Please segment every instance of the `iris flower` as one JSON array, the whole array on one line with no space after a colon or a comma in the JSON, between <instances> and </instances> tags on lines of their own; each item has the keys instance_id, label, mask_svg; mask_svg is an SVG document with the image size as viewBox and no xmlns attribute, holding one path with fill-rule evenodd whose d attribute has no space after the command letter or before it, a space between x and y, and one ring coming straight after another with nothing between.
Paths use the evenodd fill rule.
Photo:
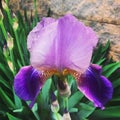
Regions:
<instances>
[{"instance_id":1,"label":"iris flower","mask_svg":"<svg viewBox=\"0 0 120 120\"><path fill-rule=\"evenodd\" d=\"M29 34L27 40L27 47L30 53L30 64L32 65L22 67L19 71L15 77L14 82L14 89L17 96L26 101L31 101L30 106L32 107L46 80L52 76L52 75L56 75L59 76L60 80L63 81L67 78L68 75L72 75L75 79L79 90L91 101L93 102L96 107L100 107L103 110L104 106L112 97L113 90L111 82L105 77L101 75L102 69L100 66L95 64L91 64L91 58L93 50L96 45L98 41L98 39L95 33L91 28L86 26L74 17L75 16L70 15L66 15L58 19L54 19L49 17L47 18L43 18L33 29Z\"/></svg>"}]
</instances>

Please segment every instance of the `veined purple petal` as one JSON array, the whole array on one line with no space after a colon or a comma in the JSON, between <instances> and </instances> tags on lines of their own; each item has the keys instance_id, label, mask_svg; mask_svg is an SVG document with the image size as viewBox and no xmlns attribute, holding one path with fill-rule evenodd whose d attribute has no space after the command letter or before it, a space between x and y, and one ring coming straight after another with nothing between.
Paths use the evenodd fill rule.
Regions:
<instances>
[{"instance_id":1,"label":"veined purple petal","mask_svg":"<svg viewBox=\"0 0 120 120\"><path fill-rule=\"evenodd\" d=\"M79 71L82 69L82 71L85 71L89 65L93 49L93 48L97 43L98 40L95 33L91 28L87 27L82 23L77 20L76 18L71 15L65 15L65 16L53 22L51 22L44 27L40 28L37 32L31 31L28 37L28 48L30 48L30 45L32 45L32 49L30 51L30 56L31 54L30 60L32 65L35 67L45 66L53 68L54 67L59 69L60 70L67 68L73 69ZM30 41L34 41L34 44L31 44L32 42ZM31 39L36 39L34 40Z\"/></svg>"},{"instance_id":2,"label":"veined purple petal","mask_svg":"<svg viewBox=\"0 0 120 120\"><path fill-rule=\"evenodd\" d=\"M26 67L22 67L19 71L15 77L14 82L14 88L16 95L20 97L22 99L26 101L28 100L32 101L31 106L31 108L34 103L37 96L38 95L43 84L42 80L40 76L41 76L41 73L37 71L31 66L24 66Z\"/></svg>"},{"instance_id":3,"label":"veined purple petal","mask_svg":"<svg viewBox=\"0 0 120 120\"><path fill-rule=\"evenodd\" d=\"M67 15L59 19L58 27L59 29L59 39L57 40L58 48L57 58L59 58L59 63L61 67L65 67L78 71L85 71L88 67L90 63L91 58L93 49L97 43L98 40L95 33L91 28L87 27L82 23L76 19L76 18L71 15Z\"/></svg>"},{"instance_id":4,"label":"veined purple petal","mask_svg":"<svg viewBox=\"0 0 120 120\"><path fill-rule=\"evenodd\" d=\"M101 67L97 65L94 64L89 67L84 75L82 75L78 82L78 88L89 100L93 102L96 107L101 107L99 108L104 109L104 106L112 97L113 90L111 82L105 77L101 75Z\"/></svg>"},{"instance_id":5,"label":"veined purple petal","mask_svg":"<svg viewBox=\"0 0 120 120\"><path fill-rule=\"evenodd\" d=\"M29 33L27 41L27 45L30 52L30 59L32 66L37 67L41 67L39 66L50 68L48 67L53 68L55 66L55 62L56 58L54 51L55 53L55 39L57 38L56 34L57 36L57 24L59 23L51 18L47 19L49 18L44 18L44 21L42 21ZM41 28L39 25L44 23L45 21L49 21L50 19L50 22L46 22L50 24L43 25ZM33 30L37 28L39 30L36 32L37 31Z\"/></svg>"}]
</instances>

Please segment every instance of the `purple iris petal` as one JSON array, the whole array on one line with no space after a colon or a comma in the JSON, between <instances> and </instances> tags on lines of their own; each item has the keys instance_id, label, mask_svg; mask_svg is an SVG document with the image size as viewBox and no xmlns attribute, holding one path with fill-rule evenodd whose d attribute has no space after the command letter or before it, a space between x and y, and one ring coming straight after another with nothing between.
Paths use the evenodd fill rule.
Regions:
<instances>
[{"instance_id":1,"label":"purple iris petal","mask_svg":"<svg viewBox=\"0 0 120 120\"><path fill-rule=\"evenodd\" d=\"M37 24L35 28L34 26L34 28L30 33L28 36L28 40L27 45L28 50L31 51L32 49L33 47L34 49L34 44L38 44L37 43L39 40L39 34L44 31L44 29L48 26L50 25L48 24L51 24L57 20L54 19L49 17L47 18L42 18L42 21L38 23Z\"/></svg>"},{"instance_id":2,"label":"purple iris petal","mask_svg":"<svg viewBox=\"0 0 120 120\"><path fill-rule=\"evenodd\" d=\"M111 82L105 77L101 75L101 67L97 65L93 64L87 69L87 70L85 74L81 76L81 77L78 82L78 87L81 92L83 92L83 93L87 98L93 102L96 107L100 107L102 110L104 107L104 106L112 97L113 90Z\"/></svg>"},{"instance_id":3,"label":"purple iris petal","mask_svg":"<svg viewBox=\"0 0 120 120\"><path fill-rule=\"evenodd\" d=\"M57 20L52 20L52 23L50 18L50 22L45 26L41 27L40 28L38 24L29 34L27 43L28 45L28 50L32 45L32 49L30 49L30 53L31 57L30 59L31 63L34 67L41 67L39 66L47 67L56 68L60 70L64 70L62 69L67 68L73 69L77 71L81 71L80 70L84 71L88 68L90 61L93 49L93 48L97 43L98 40L95 33L91 28L87 27L82 23L76 19L76 18L71 15L66 15ZM47 19L48 18L43 19L46 21ZM36 33L36 29L37 27L37 31ZM40 24L43 22L39 23ZM33 43L34 41L34 45Z\"/></svg>"},{"instance_id":4,"label":"purple iris petal","mask_svg":"<svg viewBox=\"0 0 120 120\"><path fill-rule=\"evenodd\" d=\"M17 74L14 80L14 88L16 95L20 97L22 99L26 101L28 100L32 101L31 106L33 105L37 96L40 91L41 88L43 84L41 79L40 77L41 73L36 71L32 66L25 66L24 68L23 66Z\"/></svg>"}]
</instances>

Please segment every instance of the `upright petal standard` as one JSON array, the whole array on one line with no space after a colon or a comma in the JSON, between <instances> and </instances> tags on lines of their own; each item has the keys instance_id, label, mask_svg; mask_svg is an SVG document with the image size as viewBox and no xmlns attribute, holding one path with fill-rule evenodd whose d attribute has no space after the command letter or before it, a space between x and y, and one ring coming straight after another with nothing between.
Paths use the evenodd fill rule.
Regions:
<instances>
[{"instance_id":1,"label":"upright petal standard","mask_svg":"<svg viewBox=\"0 0 120 120\"><path fill-rule=\"evenodd\" d=\"M98 41L97 37L95 33L91 28L86 26L74 17L75 16L70 15L66 15L56 20L56 19L51 18L43 18L41 22L37 24L35 28L29 33L27 41L27 47L30 53L30 58L31 66L24 67L20 69L20 70L16 76L14 82L14 88L17 95L22 99L26 101L26 100L30 100L34 102L44 83L47 79L53 75L57 75L59 78L58 84L59 88L63 88L64 88L64 90L68 89L66 88L68 84L66 84L68 76L68 75L72 75L75 79L78 85L78 89L91 101L93 102L96 107L99 107L103 109L105 104L111 99L113 90L110 81L105 77L101 75L101 67L96 65L91 65L91 63L90 63L93 50L96 45ZM63 87L59 86L59 83L62 83L64 85Z\"/></svg>"},{"instance_id":2,"label":"upright petal standard","mask_svg":"<svg viewBox=\"0 0 120 120\"><path fill-rule=\"evenodd\" d=\"M39 24L43 24L43 22L40 23L32 30L28 36L28 43L27 41L29 52L30 50L30 59L32 66L37 67L41 67L41 66L59 69L59 71L61 71L66 68L75 69L73 70L80 71L85 71L89 65L90 63L91 58L93 49L95 47L98 40L95 33L91 28L87 27L82 23L76 19L76 18L71 15L67 15L57 20L52 20L49 18L44 19L44 23L47 23L45 22L46 20L49 24L42 25L45 27L40 27L40 30L39 27L40 26ZM30 49L31 47L29 46L35 46Z\"/></svg>"}]
</instances>

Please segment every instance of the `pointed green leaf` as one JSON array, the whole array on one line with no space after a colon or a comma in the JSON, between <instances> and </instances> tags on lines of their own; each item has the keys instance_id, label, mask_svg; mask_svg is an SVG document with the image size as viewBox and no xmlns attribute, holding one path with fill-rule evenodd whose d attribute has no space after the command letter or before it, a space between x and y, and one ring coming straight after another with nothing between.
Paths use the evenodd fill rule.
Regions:
<instances>
[{"instance_id":1,"label":"pointed green leaf","mask_svg":"<svg viewBox=\"0 0 120 120\"><path fill-rule=\"evenodd\" d=\"M78 91L75 93L69 98L68 103L68 108L69 110L75 106L76 104L80 102L80 101L83 97L84 95L80 92Z\"/></svg>"},{"instance_id":2,"label":"pointed green leaf","mask_svg":"<svg viewBox=\"0 0 120 120\"><path fill-rule=\"evenodd\" d=\"M11 90L10 84L6 81L4 79L1 75L0 78L0 83L2 84L7 88Z\"/></svg>"},{"instance_id":3,"label":"pointed green leaf","mask_svg":"<svg viewBox=\"0 0 120 120\"><path fill-rule=\"evenodd\" d=\"M94 114L95 115L99 117L100 118L120 118L120 106L115 106L111 107L108 107L104 110L96 110Z\"/></svg>"},{"instance_id":4,"label":"pointed green leaf","mask_svg":"<svg viewBox=\"0 0 120 120\"><path fill-rule=\"evenodd\" d=\"M16 117L9 113L7 113L8 119L11 120L23 120Z\"/></svg>"},{"instance_id":5,"label":"pointed green leaf","mask_svg":"<svg viewBox=\"0 0 120 120\"><path fill-rule=\"evenodd\" d=\"M45 103L47 102L48 104L50 90L52 82L52 79L48 79L45 83L42 89L42 96L44 100L44 104Z\"/></svg>"},{"instance_id":6,"label":"pointed green leaf","mask_svg":"<svg viewBox=\"0 0 120 120\"><path fill-rule=\"evenodd\" d=\"M79 118L83 120L84 119L88 117L90 116L88 115L90 115L94 112L95 108L96 107L91 106L91 102L90 104L80 103L80 112L78 112L78 114Z\"/></svg>"},{"instance_id":7,"label":"pointed green leaf","mask_svg":"<svg viewBox=\"0 0 120 120\"><path fill-rule=\"evenodd\" d=\"M1 87L0 89L0 96L5 104L10 108L15 109L15 105L14 104L12 101L2 89Z\"/></svg>"},{"instance_id":8,"label":"pointed green leaf","mask_svg":"<svg viewBox=\"0 0 120 120\"><path fill-rule=\"evenodd\" d=\"M114 87L115 88L119 86L120 86L120 78L118 79L113 81L113 83L112 83Z\"/></svg>"},{"instance_id":9,"label":"pointed green leaf","mask_svg":"<svg viewBox=\"0 0 120 120\"><path fill-rule=\"evenodd\" d=\"M119 101L120 103L120 96L116 97L115 97L110 101Z\"/></svg>"},{"instance_id":10,"label":"pointed green leaf","mask_svg":"<svg viewBox=\"0 0 120 120\"><path fill-rule=\"evenodd\" d=\"M40 118L37 111L38 110L38 106L37 103L35 103L32 109L32 111L35 116L37 120L40 120Z\"/></svg>"},{"instance_id":11,"label":"pointed green leaf","mask_svg":"<svg viewBox=\"0 0 120 120\"><path fill-rule=\"evenodd\" d=\"M103 68L103 76L104 74L107 78L108 77L119 68L120 68L120 62L115 62L117 63L112 63L107 65L104 67Z\"/></svg>"},{"instance_id":12,"label":"pointed green leaf","mask_svg":"<svg viewBox=\"0 0 120 120\"><path fill-rule=\"evenodd\" d=\"M18 95L17 97L15 93L13 89L14 98L15 104L17 109L22 109L22 103L20 99L19 100Z\"/></svg>"},{"instance_id":13,"label":"pointed green leaf","mask_svg":"<svg viewBox=\"0 0 120 120\"><path fill-rule=\"evenodd\" d=\"M68 111L71 113L78 112L78 108L72 108Z\"/></svg>"}]
</instances>

